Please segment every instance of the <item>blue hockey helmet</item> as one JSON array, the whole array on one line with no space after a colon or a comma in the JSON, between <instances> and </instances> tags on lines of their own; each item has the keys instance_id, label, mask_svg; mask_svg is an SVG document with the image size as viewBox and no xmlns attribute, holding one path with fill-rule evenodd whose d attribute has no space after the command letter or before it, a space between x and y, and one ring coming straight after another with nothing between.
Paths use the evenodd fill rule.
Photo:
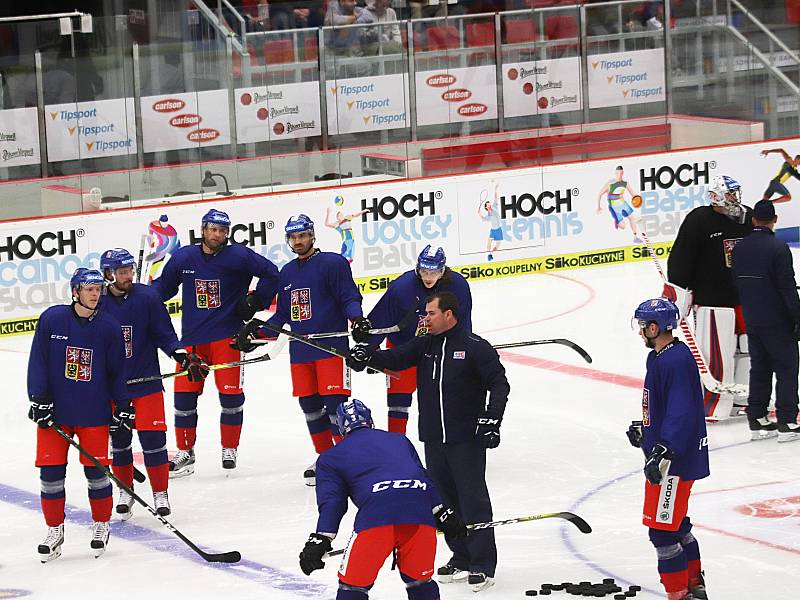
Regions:
<instances>
[{"instance_id":1,"label":"blue hockey helmet","mask_svg":"<svg viewBox=\"0 0 800 600\"><path fill-rule=\"evenodd\" d=\"M417 270L422 269L432 271L443 271L446 265L446 258L445 253L442 247L438 247L434 249L431 245L427 245L420 254L417 261Z\"/></svg>"},{"instance_id":2,"label":"blue hockey helmet","mask_svg":"<svg viewBox=\"0 0 800 600\"><path fill-rule=\"evenodd\" d=\"M287 236L292 233L304 232L307 231L314 232L314 223L306 214L300 214L295 216L291 216L286 223L284 229Z\"/></svg>"},{"instance_id":3,"label":"blue hockey helmet","mask_svg":"<svg viewBox=\"0 0 800 600\"><path fill-rule=\"evenodd\" d=\"M100 271L94 269L82 268L77 268L70 280L70 286L73 291L85 285L98 285L102 286L105 282L103 277Z\"/></svg>"},{"instance_id":4,"label":"blue hockey helmet","mask_svg":"<svg viewBox=\"0 0 800 600\"><path fill-rule=\"evenodd\" d=\"M113 248L106 251L101 255L100 264L100 271L111 270L113 271L119 268L128 267L135 267L135 260L128 250L121 248Z\"/></svg>"},{"instance_id":5,"label":"blue hockey helmet","mask_svg":"<svg viewBox=\"0 0 800 600\"><path fill-rule=\"evenodd\" d=\"M370 410L364 403L357 399L350 399L340 404L337 409L336 414L337 425L340 431L341 435L345 436L354 430L362 427L373 428L374 425Z\"/></svg>"},{"instance_id":6,"label":"blue hockey helmet","mask_svg":"<svg viewBox=\"0 0 800 600\"><path fill-rule=\"evenodd\" d=\"M670 300L663 298L657 298L642 302L635 311L633 318L633 324L639 329L644 328L650 323L656 323L659 327L662 333L673 330L677 327L680 318L677 306Z\"/></svg>"},{"instance_id":7,"label":"blue hockey helmet","mask_svg":"<svg viewBox=\"0 0 800 600\"><path fill-rule=\"evenodd\" d=\"M204 227L208 224L213 224L230 230L231 225L231 220L226 212L211 208L202 218L202 226Z\"/></svg>"}]
</instances>

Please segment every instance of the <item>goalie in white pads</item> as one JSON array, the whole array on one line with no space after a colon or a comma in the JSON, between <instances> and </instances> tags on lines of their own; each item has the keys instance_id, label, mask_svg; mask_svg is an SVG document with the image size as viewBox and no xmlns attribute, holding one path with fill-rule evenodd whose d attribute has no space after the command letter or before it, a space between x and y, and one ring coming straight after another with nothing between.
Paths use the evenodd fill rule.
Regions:
<instances>
[{"instance_id":1,"label":"goalie in white pads","mask_svg":"<svg viewBox=\"0 0 800 600\"><path fill-rule=\"evenodd\" d=\"M752 209L741 204L741 185L729 176L718 176L713 179L708 193L711 205L698 207L688 213L681 225L668 259L668 277L669 283L665 284L664 296L675 302L684 318L693 312L698 346L706 361L711 375L721 382L747 384L749 375L749 358L745 325L737 292L730 269L732 252L735 245L752 231ZM738 414L740 409L734 405L734 401L744 405L747 399L728 393L719 394L706 390L704 397L705 417L710 420L720 420Z\"/></svg>"}]
</instances>

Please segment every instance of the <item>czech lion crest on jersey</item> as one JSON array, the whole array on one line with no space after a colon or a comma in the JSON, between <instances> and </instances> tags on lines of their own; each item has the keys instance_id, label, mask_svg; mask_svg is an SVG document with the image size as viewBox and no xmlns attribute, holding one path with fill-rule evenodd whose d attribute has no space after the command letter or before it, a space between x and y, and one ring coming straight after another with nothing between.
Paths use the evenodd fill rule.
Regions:
<instances>
[{"instance_id":1,"label":"czech lion crest on jersey","mask_svg":"<svg viewBox=\"0 0 800 600\"><path fill-rule=\"evenodd\" d=\"M727 268L731 268L732 264L732 253L735 247L742 238L735 238L731 239L723 239L723 246L725 265Z\"/></svg>"},{"instance_id":2,"label":"czech lion crest on jersey","mask_svg":"<svg viewBox=\"0 0 800 600\"><path fill-rule=\"evenodd\" d=\"M310 288L301 288L290 291L290 316L292 321L302 321L311 319L312 315L311 302L311 292Z\"/></svg>"},{"instance_id":3,"label":"czech lion crest on jersey","mask_svg":"<svg viewBox=\"0 0 800 600\"><path fill-rule=\"evenodd\" d=\"M220 280L214 280L195 279L195 284L196 306L201 309L208 309L219 308L222 304L221 299Z\"/></svg>"},{"instance_id":4,"label":"czech lion crest on jersey","mask_svg":"<svg viewBox=\"0 0 800 600\"><path fill-rule=\"evenodd\" d=\"M92 375L92 366L93 350L71 346L66 346L65 377L75 381L91 381Z\"/></svg>"},{"instance_id":5,"label":"czech lion crest on jersey","mask_svg":"<svg viewBox=\"0 0 800 600\"><path fill-rule=\"evenodd\" d=\"M132 326L125 325L121 327L125 348L125 355L126 359L133 357L132 342Z\"/></svg>"}]
</instances>

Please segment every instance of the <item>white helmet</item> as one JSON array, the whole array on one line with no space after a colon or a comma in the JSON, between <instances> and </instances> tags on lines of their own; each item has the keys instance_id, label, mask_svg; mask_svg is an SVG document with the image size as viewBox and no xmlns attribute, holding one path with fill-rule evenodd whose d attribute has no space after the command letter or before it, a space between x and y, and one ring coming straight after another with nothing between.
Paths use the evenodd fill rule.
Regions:
<instances>
[{"instance_id":1,"label":"white helmet","mask_svg":"<svg viewBox=\"0 0 800 600\"><path fill-rule=\"evenodd\" d=\"M712 206L717 206L723 208L728 216L735 220L740 220L745 211L741 204L741 185L734 179L725 175L721 175L713 178L708 191L709 200Z\"/></svg>"}]
</instances>

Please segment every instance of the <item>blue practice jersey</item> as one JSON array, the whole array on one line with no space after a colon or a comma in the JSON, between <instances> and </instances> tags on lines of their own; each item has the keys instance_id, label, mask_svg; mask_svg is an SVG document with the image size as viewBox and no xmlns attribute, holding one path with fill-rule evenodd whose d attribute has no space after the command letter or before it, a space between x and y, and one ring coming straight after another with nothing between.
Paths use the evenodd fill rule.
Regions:
<instances>
[{"instance_id":1,"label":"blue practice jersey","mask_svg":"<svg viewBox=\"0 0 800 600\"><path fill-rule=\"evenodd\" d=\"M349 497L358 509L354 524L354 532L386 525L419 524L435 526L432 509L443 502L424 468L414 447L404 435L380 430L361 428L353 431L341 442L318 457L316 465L316 493L319 515L316 532L337 534L341 520L348 508Z\"/></svg>"},{"instance_id":2,"label":"blue practice jersey","mask_svg":"<svg viewBox=\"0 0 800 600\"><path fill-rule=\"evenodd\" d=\"M181 346L179 342L168 313L156 290L142 284L134 283L131 292L121 296L115 296L109 291L102 299L101 310L113 316L121 325L125 349L125 380L160 374L157 347L170 357ZM128 386L131 397L140 397L164 390L162 382L159 380Z\"/></svg>"},{"instance_id":3,"label":"blue practice jersey","mask_svg":"<svg viewBox=\"0 0 800 600\"><path fill-rule=\"evenodd\" d=\"M426 313L425 309L428 297L434 293L447 291L453 293L459 301L458 322L468 332L472 331L471 317L472 299L468 282L462 275L447 268L443 277L430 289L426 288L421 280L413 270L405 273L390 283L387 290L369 314L369 318L374 328L385 328L398 324L405 319L405 325L400 332L389 334L388 338L394 346L399 346L415 337L427 334ZM374 345L379 344L383 336L376 336L369 342ZM407 318L408 313L414 313L411 317Z\"/></svg>"},{"instance_id":4,"label":"blue practice jersey","mask_svg":"<svg viewBox=\"0 0 800 600\"><path fill-rule=\"evenodd\" d=\"M659 352L651 351L647 359L647 372L644 385L642 401L643 439L642 448L647 455L658 442L675 452L668 474L680 476L684 480L700 479L709 476L709 466L706 427L704 417L703 392L698 369L689 349L684 343L676 339Z\"/></svg>"},{"instance_id":5,"label":"blue practice jersey","mask_svg":"<svg viewBox=\"0 0 800 600\"><path fill-rule=\"evenodd\" d=\"M130 398L124 378L124 347L120 324L112 317L98 310L91 319L80 318L70 305L59 305L47 309L39 319L32 343L28 368L28 396L47 397L53 400L55 422L60 425L77 426L97 426L109 424L111 416L111 403L127 404Z\"/></svg>"},{"instance_id":6,"label":"blue practice jersey","mask_svg":"<svg viewBox=\"0 0 800 600\"><path fill-rule=\"evenodd\" d=\"M276 314L267 322L279 328L288 323L293 332L305 334L348 330L348 321L363 315L361 305L362 297L353 279L350 264L340 254L317 251L308 258L292 260L281 269ZM331 354L293 340L290 344L290 363L307 363L331 357ZM348 353L348 337L324 339L326 345L332 346L344 353Z\"/></svg>"},{"instance_id":7,"label":"blue practice jersey","mask_svg":"<svg viewBox=\"0 0 800 600\"><path fill-rule=\"evenodd\" d=\"M275 295L278 279L278 271L276 266L258 253L243 245L228 243L213 255L205 254L199 244L179 248L165 265L161 276L152 283L163 301L173 298L182 285L182 344L186 346L211 342L234 336L241 329L242 321L237 315L236 305L247 293L253 277L259 278L256 290L259 296L267 301Z\"/></svg>"}]
</instances>

